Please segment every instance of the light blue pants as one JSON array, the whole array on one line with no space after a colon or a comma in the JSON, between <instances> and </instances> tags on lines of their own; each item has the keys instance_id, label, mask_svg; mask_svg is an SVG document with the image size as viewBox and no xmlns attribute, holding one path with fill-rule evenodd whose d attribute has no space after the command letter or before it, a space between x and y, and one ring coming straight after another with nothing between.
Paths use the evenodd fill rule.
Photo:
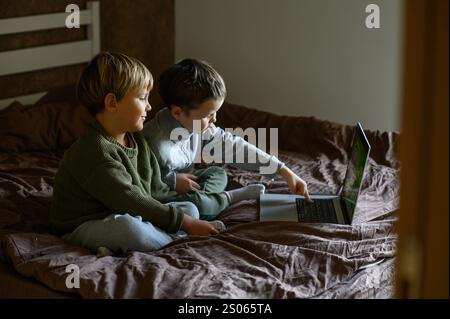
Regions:
<instances>
[{"instance_id":1,"label":"light blue pants","mask_svg":"<svg viewBox=\"0 0 450 319\"><path fill-rule=\"evenodd\" d=\"M98 247L106 247L115 252L138 251L145 252L157 250L168 244L173 240L187 235L184 231L180 231L175 234L169 234L155 226L149 222L143 221L141 216L134 217L126 213L124 214L112 214L101 220L91 220L84 223L79 226L71 233L64 235L62 238L70 243L96 251ZM190 202L172 202L167 204L175 205L179 207L187 214L199 220L199 212L196 206Z\"/></svg>"}]
</instances>

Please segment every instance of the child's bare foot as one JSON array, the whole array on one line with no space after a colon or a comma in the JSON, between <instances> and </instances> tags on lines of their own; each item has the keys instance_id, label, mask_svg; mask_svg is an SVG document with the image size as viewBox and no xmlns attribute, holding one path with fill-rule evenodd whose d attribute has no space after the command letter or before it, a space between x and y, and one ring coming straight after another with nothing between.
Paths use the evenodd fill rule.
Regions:
<instances>
[{"instance_id":1,"label":"child's bare foot","mask_svg":"<svg viewBox=\"0 0 450 319\"><path fill-rule=\"evenodd\" d=\"M209 223L220 232L224 232L226 230L226 226L225 225L222 221L218 220L213 220L215 221L208 221L208 223Z\"/></svg>"}]
</instances>

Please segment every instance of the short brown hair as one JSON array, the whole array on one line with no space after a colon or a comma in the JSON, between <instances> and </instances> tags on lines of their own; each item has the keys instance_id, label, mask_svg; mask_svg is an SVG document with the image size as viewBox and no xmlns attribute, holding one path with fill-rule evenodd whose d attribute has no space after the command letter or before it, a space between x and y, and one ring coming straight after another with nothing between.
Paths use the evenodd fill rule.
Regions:
<instances>
[{"instance_id":1,"label":"short brown hair","mask_svg":"<svg viewBox=\"0 0 450 319\"><path fill-rule=\"evenodd\" d=\"M135 89L141 89L153 86L153 79L152 75L142 62L137 59L127 56L125 54L109 52L101 52L94 57L83 71L79 79L77 86L77 98L89 111L93 116L104 109L104 98L109 93L113 93L118 101L131 91Z\"/></svg>"},{"instance_id":2,"label":"short brown hair","mask_svg":"<svg viewBox=\"0 0 450 319\"><path fill-rule=\"evenodd\" d=\"M161 75L158 82L158 91L166 106L176 105L180 107L188 113L190 109L195 109L200 104L211 98L221 98L225 99L226 93L226 89L224 81L220 74L210 65L204 61L193 59L184 59L165 70Z\"/></svg>"}]
</instances>

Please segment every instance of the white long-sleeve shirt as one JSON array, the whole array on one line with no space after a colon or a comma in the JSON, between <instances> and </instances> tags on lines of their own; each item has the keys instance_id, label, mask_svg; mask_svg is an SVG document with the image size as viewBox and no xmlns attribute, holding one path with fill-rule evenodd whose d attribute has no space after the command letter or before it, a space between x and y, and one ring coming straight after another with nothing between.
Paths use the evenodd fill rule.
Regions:
<instances>
[{"instance_id":1,"label":"white long-sleeve shirt","mask_svg":"<svg viewBox=\"0 0 450 319\"><path fill-rule=\"evenodd\" d=\"M257 172L268 177L275 175L284 164L273 155L268 154L242 138L212 124L204 132L196 131L190 132L171 116L169 108L164 108L156 114L154 118L145 125L142 133L159 161L162 178L172 189L176 189L176 172L191 172L195 163L225 163L240 169Z\"/></svg>"}]
</instances>

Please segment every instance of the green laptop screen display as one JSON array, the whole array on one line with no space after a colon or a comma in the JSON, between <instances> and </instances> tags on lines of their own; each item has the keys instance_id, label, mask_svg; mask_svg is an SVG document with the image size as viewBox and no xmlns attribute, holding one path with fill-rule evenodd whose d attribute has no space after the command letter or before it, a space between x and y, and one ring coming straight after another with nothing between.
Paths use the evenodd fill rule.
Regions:
<instances>
[{"instance_id":1,"label":"green laptop screen display","mask_svg":"<svg viewBox=\"0 0 450 319\"><path fill-rule=\"evenodd\" d=\"M363 178L365 166L367 159L370 147L365 140L363 134L365 134L357 131L360 129L357 129L354 139L353 143L352 152L351 156L349 160L347 171L344 183L342 196L346 205L346 209L349 215L348 217L351 222L353 218L358 196Z\"/></svg>"}]
</instances>

